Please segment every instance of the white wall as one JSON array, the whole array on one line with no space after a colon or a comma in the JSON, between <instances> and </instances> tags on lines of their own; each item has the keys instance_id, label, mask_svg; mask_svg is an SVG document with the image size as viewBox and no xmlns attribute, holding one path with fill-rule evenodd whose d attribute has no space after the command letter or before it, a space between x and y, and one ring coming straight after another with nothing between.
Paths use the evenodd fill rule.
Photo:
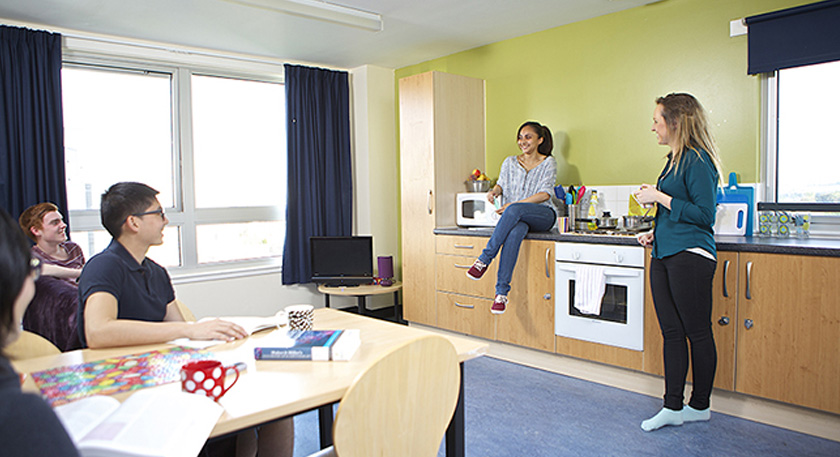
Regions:
<instances>
[{"instance_id":1,"label":"white wall","mask_svg":"<svg viewBox=\"0 0 840 457\"><path fill-rule=\"evenodd\" d=\"M351 70L352 142L354 194L353 230L355 234L373 235L374 241L374 256L394 256L395 274L399 277L400 256L399 245L399 232L398 167L396 153L395 100L394 72L390 69L372 66L365 66ZM198 317L226 315L271 315L289 304L306 303L322 307L325 300L313 285L282 286L280 273L184 283L174 277L176 294ZM390 305L393 295L387 294L368 299L368 307L373 308ZM331 307L352 306L356 304L355 297L332 297Z\"/></svg>"}]
</instances>

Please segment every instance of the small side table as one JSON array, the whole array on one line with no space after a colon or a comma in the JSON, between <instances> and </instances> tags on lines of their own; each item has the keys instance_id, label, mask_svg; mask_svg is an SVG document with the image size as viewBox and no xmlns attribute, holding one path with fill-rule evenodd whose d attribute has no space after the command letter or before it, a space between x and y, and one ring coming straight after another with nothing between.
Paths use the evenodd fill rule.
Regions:
<instances>
[{"instance_id":1,"label":"small side table","mask_svg":"<svg viewBox=\"0 0 840 457\"><path fill-rule=\"evenodd\" d=\"M399 295L402 285L400 281L394 281L393 285L387 286L375 285L363 285L351 287L342 286L338 287L330 287L323 285L318 285L318 291L324 295L325 303L325 308L330 308L330 295L343 296L350 296L357 297L357 304L358 314L367 316L366 297L374 295L378 295L390 293L394 293L394 302L393 307L395 320L399 323L403 323L402 314L402 305L400 302Z\"/></svg>"}]
</instances>

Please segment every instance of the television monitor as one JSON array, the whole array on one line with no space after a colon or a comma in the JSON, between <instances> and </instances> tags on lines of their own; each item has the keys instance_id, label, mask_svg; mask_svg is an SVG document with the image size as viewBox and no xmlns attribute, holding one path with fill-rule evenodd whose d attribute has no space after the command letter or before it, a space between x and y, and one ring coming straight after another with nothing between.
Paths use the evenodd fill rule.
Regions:
<instances>
[{"instance_id":1,"label":"television monitor","mask_svg":"<svg viewBox=\"0 0 840 457\"><path fill-rule=\"evenodd\" d=\"M320 236L318 237L310 237L310 258L312 275L311 280L316 283L325 285L329 287L354 286L373 283L373 259L372 236Z\"/></svg>"}]
</instances>

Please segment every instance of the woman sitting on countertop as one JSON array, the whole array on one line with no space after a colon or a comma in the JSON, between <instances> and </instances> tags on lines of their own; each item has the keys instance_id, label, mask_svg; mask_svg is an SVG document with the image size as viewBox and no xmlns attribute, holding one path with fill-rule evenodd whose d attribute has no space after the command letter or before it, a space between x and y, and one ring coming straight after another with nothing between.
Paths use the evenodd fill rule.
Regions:
<instances>
[{"instance_id":1,"label":"woman sitting on countertop","mask_svg":"<svg viewBox=\"0 0 840 457\"><path fill-rule=\"evenodd\" d=\"M522 154L507 157L502 165L498 182L487 194L488 201L497 204L497 211L501 216L485 248L466 274L470 279L479 280L501 248L501 255L495 289L495 298L491 308L493 314L503 314L508 304L507 296L511 288L510 283L521 243L529 231L547 231L553 227L557 219L556 210L551 199L556 179L556 160L551 156L553 141L550 129L536 122L525 122L518 130L517 143Z\"/></svg>"}]
</instances>

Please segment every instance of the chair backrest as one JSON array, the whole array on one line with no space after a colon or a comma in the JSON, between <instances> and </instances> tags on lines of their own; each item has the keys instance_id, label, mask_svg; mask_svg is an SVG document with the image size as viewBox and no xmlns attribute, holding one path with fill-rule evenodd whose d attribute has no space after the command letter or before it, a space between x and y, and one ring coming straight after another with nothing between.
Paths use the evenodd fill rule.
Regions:
<instances>
[{"instance_id":1,"label":"chair backrest","mask_svg":"<svg viewBox=\"0 0 840 457\"><path fill-rule=\"evenodd\" d=\"M37 334L29 331L22 330L19 335L18 339L5 348L4 352L10 360L20 360L50 355L60 354L60 350L48 340Z\"/></svg>"},{"instance_id":2,"label":"chair backrest","mask_svg":"<svg viewBox=\"0 0 840 457\"><path fill-rule=\"evenodd\" d=\"M425 336L409 342L388 353L365 370L352 384L341 401L335 419L333 431L335 450L339 457L397 456L404 457L420 456L425 457L436 455L457 403L460 384L460 373L456 351L449 341L439 336Z\"/></svg>"},{"instance_id":3,"label":"chair backrest","mask_svg":"<svg viewBox=\"0 0 840 457\"><path fill-rule=\"evenodd\" d=\"M177 308L180 313L186 322L195 322L196 318L189 308L181 301L179 299L175 299L174 301Z\"/></svg>"}]
</instances>

